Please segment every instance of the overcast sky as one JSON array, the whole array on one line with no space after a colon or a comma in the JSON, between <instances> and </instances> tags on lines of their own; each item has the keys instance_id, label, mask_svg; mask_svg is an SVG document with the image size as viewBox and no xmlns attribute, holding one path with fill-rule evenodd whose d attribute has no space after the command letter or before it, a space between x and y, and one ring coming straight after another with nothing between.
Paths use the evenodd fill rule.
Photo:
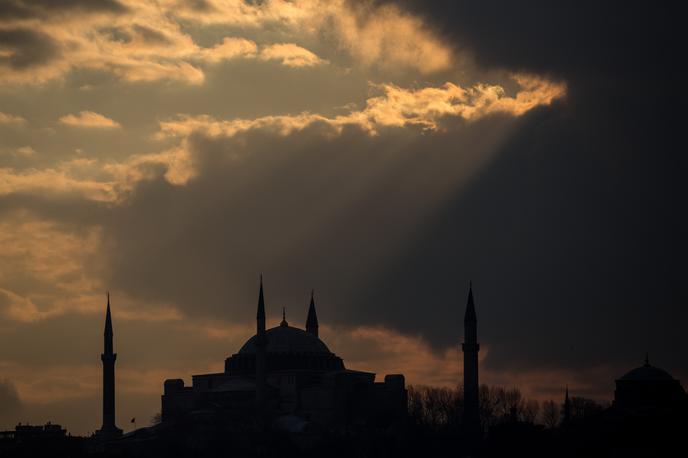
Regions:
<instances>
[{"instance_id":1,"label":"overcast sky","mask_svg":"<svg viewBox=\"0 0 688 458\"><path fill-rule=\"evenodd\" d=\"M641 363L647 351L653 363L687 379L685 256L686 240L682 74L677 71L679 15L659 7L629 3L454 1L347 2L343 0L245 1L11 0L0 2L0 404L0 430L22 421L63 423L72 433L86 433L100 427L101 350L106 289L111 291L117 360L118 425L135 416L141 427L159 410L163 379L222 370L223 362L253 334L259 273L264 274L269 323L278 324L282 306L291 325L303 327L311 288L315 289L323 340L351 367L383 374L404 372L410 384L454 385L460 381L459 343L469 280L473 281L479 326L482 382L519 387L531 397L559 399L566 383L574 394L609 400L615 378Z\"/></svg>"}]
</instances>

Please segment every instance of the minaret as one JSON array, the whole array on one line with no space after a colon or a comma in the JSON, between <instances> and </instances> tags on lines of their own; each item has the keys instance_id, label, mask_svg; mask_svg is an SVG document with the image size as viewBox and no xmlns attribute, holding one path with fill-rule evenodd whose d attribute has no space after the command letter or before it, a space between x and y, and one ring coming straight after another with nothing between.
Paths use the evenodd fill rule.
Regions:
<instances>
[{"instance_id":1,"label":"minaret","mask_svg":"<svg viewBox=\"0 0 688 458\"><path fill-rule=\"evenodd\" d=\"M478 353L480 348L477 338L477 321L472 290L472 284L470 284L469 289L467 305L464 320L464 342L462 345L464 368L464 401L463 424L469 434L479 434L480 430L479 405Z\"/></svg>"},{"instance_id":2,"label":"minaret","mask_svg":"<svg viewBox=\"0 0 688 458\"><path fill-rule=\"evenodd\" d=\"M261 274L260 281L260 286L257 313L256 353L256 401L261 415L265 405L266 397L266 348L267 347L265 309L262 276Z\"/></svg>"},{"instance_id":3,"label":"minaret","mask_svg":"<svg viewBox=\"0 0 688 458\"><path fill-rule=\"evenodd\" d=\"M310 304L307 316L306 325L306 331L318 337L318 321L315 307L314 298L314 292L312 289Z\"/></svg>"},{"instance_id":4,"label":"minaret","mask_svg":"<svg viewBox=\"0 0 688 458\"><path fill-rule=\"evenodd\" d=\"M563 408L563 416L562 423L565 425L569 424L571 420L571 402L569 397L569 393L568 386L567 384L565 391L565 398Z\"/></svg>"},{"instance_id":5,"label":"minaret","mask_svg":"<svg viewBox=\"0 0 688 458\"><path fill-rule=\"evenodd\" d=\"M115 425L115 367L116 353L113 352L113 331L110 307L109 292L107 294L107 304L104 334L104 351L101 355L101 359L103 366L103 422L102 427L97 433L104 438L118 436L122 434L122 430Z\"/></svg>"}]
</instances>

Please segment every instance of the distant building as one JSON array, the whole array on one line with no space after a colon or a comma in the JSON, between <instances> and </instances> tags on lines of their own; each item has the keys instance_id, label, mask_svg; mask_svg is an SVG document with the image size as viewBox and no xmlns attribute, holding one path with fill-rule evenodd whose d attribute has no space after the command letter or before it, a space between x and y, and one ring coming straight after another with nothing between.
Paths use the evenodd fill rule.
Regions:
<instances>
[{"instance_id":1,"label":"distant building","mask_svg":"<svg viewBox=\"0 0 688 458\"><path fill-rule=\"evenodd\" d=\"M21 423L15 426L14 437L15 442L19 444L21 443L42 440L65 438L68 432L60 425L49 422L44 425L31 425L27 424L23 425Z\"/></svg>"},{"instance_id":2,"label":"distant building","mask_svg":"<svg viewBox=\"0 0 688 458\"><path fill-rule=\"evenodd\" d=\"M614 395L613 407L617 409L636 413L640 413L652 410L674 409L687 403L688 399L680 381L664 370L650 365L648 357L646 357L645 364L628 372L622 377L616 380L616 387Z\"/></svg>"},{"instance_id":3,"label":"distant building","mask_svg":"<svg viewBox=\"0 0 688 458\"><path fill-rule=\"evenodd\" d=\"M226 359L224 372L192 376L192 386L185 386L182 379L165 380L161 411L163 424L177 419L211 412L244 421L253 413L260 420L268 421L280 428L294 432L305 430L311 426L336 430L371 424L390 424L406 415L407 395L404 376L399 374L385 376L384 382L375 382L375 373L346 369L343 359L334 354L318 336L318 322L313 294L310 303L305 330L290 326L284 313L280 326L265 329L265 302L261 278L257 316L257 331L237 352Z\"/></svg>"},{"instance_id":4,"label":"distant building","mask_svg":"<svg viewBox=\"0 0 688 458\"><path fill-rule=\"evenodd\" d=\"M15 426L14 430L0 431L0 456L4 456L1 451L9 445L13 445L20 446L25 444L46 443L53 443L67 438L67 431L61 425L48 422L44 425L33 425L20 423Z\"/></svg>"}]
</instances>

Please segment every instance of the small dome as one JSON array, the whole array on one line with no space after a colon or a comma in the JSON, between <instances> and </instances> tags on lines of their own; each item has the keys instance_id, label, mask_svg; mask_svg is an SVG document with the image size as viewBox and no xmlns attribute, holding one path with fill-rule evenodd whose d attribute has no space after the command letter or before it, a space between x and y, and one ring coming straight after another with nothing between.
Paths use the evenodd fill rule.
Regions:
<instances>
[{"instance_id":1,"label":"small dome","mask_svg":"<svg viewBox=\"0 0 688 458\"><path fill-rule=\"evenodd\" d=\"M267 353L331 354L328 347L316 336L301 329L296 328L283 324L283 325L266 330L267 345L266 349ZM256 344L257 336L253 335L239 350L239 354L252 354L256 352Z\"/></svg>"},{"instance_id":2,"label":"small dome","mask_svg":"<svg viewBox=\"0 0 688 458\"><path fill-rule=\"evenodd\" d=\"M618 380L625 381L673 381L674 379L669 373L659 368L652 366L648 363L630 371Z\"/></svg>"}]
</instances>

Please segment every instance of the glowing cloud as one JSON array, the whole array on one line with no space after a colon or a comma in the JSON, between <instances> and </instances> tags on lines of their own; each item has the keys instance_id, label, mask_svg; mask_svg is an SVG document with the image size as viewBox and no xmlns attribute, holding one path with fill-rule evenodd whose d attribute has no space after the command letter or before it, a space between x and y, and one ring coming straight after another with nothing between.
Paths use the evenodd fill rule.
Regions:
<instances>
[{"instance_id":1,"label":"glowing cloud","mask_svg":"<svg viewBox=\"0 0 688 458\"><path fill-rule=\"evenodd\" d=\"M20 116L0 112L0 124L22 124L26 123L26 119Z\"/></svg>"},{"instance_id":2,"label":"glowing cloud","mask_svg":"<svg viewBox=\"0 0 688 458\"><path fill-rule=\"evenodd\" d=\"M297 115L267 116L251 119L218 120L207 115L193 116L180 115L179 119L160 122L160 136L187 136L196 130L211 136L223 136L230 137L242 132L255 129L265 129L284 135L300 130L314 123L321 123L329 126L337 133L346 125L356 125L373 135L381 128L415 126L431 131L441 130L440 120L445 117L454 117L473 121L489 115L501 113L518 117L536 106L548 105L555 99L565 95L566 85L526 75L517 75L513 78L522 88L513 96L509 96L502 86L480 84L467 89L449 82L439 87L428 87L415 90L402 88L392 84L381 84L372 86L382 95L369 98L364 109L333 117L305 112Z\"/></svg>"},{"instance_id":3,"label":"glowing cloud","mask_svg":"<svg viewBox=\"0 0 688 458\"><path fill-rule=\"evenodd\" d=\"M23 146L16 149L16 154L26 157L28 157L36 155L38 153L30 146Z\"/></svg>"},{"instance_id":4,"label":"glowing cloud","mask_svg":"<svg viewBox=\"0 0 688 458\"><path fill-rule=\"evenodd\" d=\"M280 62L284 65L290 67L308 67L327 63L321 59L317 55L306 49L291 43L283 43L268 46L263 49L260 54L260 58L264 60L272 60Z\"/></svg>"},{"instance_id":5,"label":"glowing cloud","mask_svg":"<svg viewBox=\"0 0 688 458\"><path fill-rule=\"evenodd\" d=\"M102 201L114 201L117 195L112 183L97 180L96 177L102 174L101 169L93 162L89 162L88 167L84 168L82 160L72 160L60 164L56 167L39 169L34 168L18 171L11 168L0 168L0 196L15 193L23 193L34 194L49 193L53 195L68 194L84 197L89 200Z\"/></svg>"},{"instance_id":6,"label":"glowing cloud","mask_svg":"<svg viewBox=\"0 0 688 458\"><path fill-rule=\"evenodd\" d=\"M225 60L229 60L240 57L245 58L255 57L257 54L257 46L255 42L243 38L225 37L221 43L211 48L203 48L199 49L195 57L209 62L216 63Z\"/></svg>"},{"instance_id":7,"label":"glowing cloud","mask_svg":"<svg viewBox=\"0 0 688 458\"><path fill-rule=\"evenodd\" d=\"M268 26L276 26L286 30L330 40L336 48L349 54L364 66L378 66L386 68L411 68L423 74L428 74L448 69L452 63L451 51L424 23L421 19L404 12L394 5L375 6L370 2L348 2L344 0L272 0L248 3L241 0L207 0L204 8L193 8L186 2L175 0L167 0L164 7L172 9L178 18L204 25L226 25L257 28Z\"/></svg>"},{"instance_id":8,"label":"glowing cloud","mask_svg":"<svg viewBox=\"0 0 688 458\"><path fill-rule=\"evenodd\" d=\"M52 168L17 170L9 168L0 168L0 195L21 192L37 193L47 191L54 193L74 194L90 200L120 203L134 189L138 182L155 177L161 165L168 182L175 185L183 185L196 175L195 156L187 140L193 133L218 138L230 138L248 131L259 131L285 136L317 124L323 136L339 135L346 126L356 127L370 135L378 135L382 129L416 128L429 132L442 131L444 119L456 119L471 122L492 115L520 116L535 107L549 104L566 93L566 85L529 75L515 75L514 79L521 87L515 94L510 96L502 86L480 84L467 88L448 82L441 86L409 89L390 84L373 85L373 89L381 94L368 99L363 109L332 117L306 112L294 115L273 115L247 119L220 120L208 115L180 115L175 119L160 122L157 138L177 137L182 138L177 145L157 153L131 155L124 160L103 162L99 160L79 158L62 162ZM113 129L121 126L115 121L92 111L83 111L76 115L65 115L58 122L73 127ZM30 156L31 150L22 150Z\"/></svg>"},{"instance_id":9,"label":"glowing cloud","mask_svg":"<svg viewBox=\"0 0 688 458\"><path fill-rule=\"evenodd\" d=\"M345 50L366 66L379 66L383 68L412 68L423 74L429 74L449 69L452 63L452 53L425 25L421 19L410 15L391 5L373 8L364 3L356 7L348 7L347 2L335 1L318 5L326 10L326 14L315 14L310 18L310 22L316 24L315 28L321 30L334 25L333 31L341 48Z\"/></svg>"},{"instance_id":10,"label":"glowing cloud","mask_svg":"<svg viewBox=\"0 0 688 458\"><path fill-rule=\"evenodd\" d=\"M87 69L109 72L128 82L177 81L195 85L204 83L207 65L240 58L276 61L288 67L310 67L328 62L299 44L304 41L323 41L333 55L343 52L363 67L411 69L423 74L449 69L452 63L451 51L425 25L422 20L393 6L373 7L367 4L357 6L345 1L298 0L293 2L280 0L250 3L239 0L207 1L207 8L195 8L179 1L143 2L128 0L116 8L71 9L69 14L61 14L58 7L50 14L27 7L26 16L8 19L0 28L0 83L23 84L41 84L50 80L63 78L74 69ZM192 22L202 30L210 26L224 25L254 28L277 26L281 38L279 43L257 43L244 37L226 36L217 44L203 48L184 26Z\"/></svg>"},{"instance_id":11,"label":"glowing cloud","mask_svg":"<svg viewBox=\"0 0 688 458\"><path fill-rule=\"evenodd\" d=\"M75 127L107 129L119 128L122 126L117 122L98 113L91 111L82 111L77 115L70 114L59 118L58 122L62 124Z\"/></svg>"}]
</instances>

